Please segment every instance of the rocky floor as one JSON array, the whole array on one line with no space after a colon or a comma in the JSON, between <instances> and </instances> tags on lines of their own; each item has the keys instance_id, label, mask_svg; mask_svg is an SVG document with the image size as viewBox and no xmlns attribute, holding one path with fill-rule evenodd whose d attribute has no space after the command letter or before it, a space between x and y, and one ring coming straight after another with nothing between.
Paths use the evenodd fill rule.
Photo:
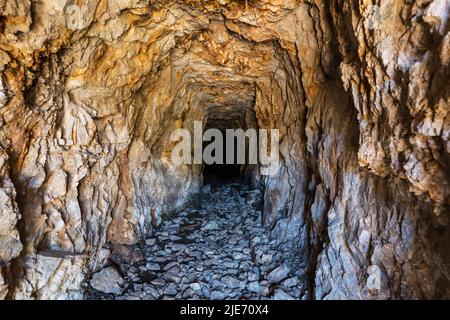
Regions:
<instances>
[{"instance_id":1,"label":"rocky floor","mask_svg":"<svg viewBox=\"0 0 450 320\"><path fill-rule=\"evenodd\" d=\"M205 186L201 194L197 195L185 209L172 219L167 219L139 249L135 248L133 252L126 252L125 247L115 248L114 258L119 270L112 266L106 268L95 274L90 283L92 289L89 297L97 299L248 299L299 299L298 278L291 275L288 267L283 262L275 241L270 240L267 232L261 225L260 211L256 209L258 205L258 191L249 191L246 187L236 183L232 183L222 186Z\"/></svg>"}]
</instances>

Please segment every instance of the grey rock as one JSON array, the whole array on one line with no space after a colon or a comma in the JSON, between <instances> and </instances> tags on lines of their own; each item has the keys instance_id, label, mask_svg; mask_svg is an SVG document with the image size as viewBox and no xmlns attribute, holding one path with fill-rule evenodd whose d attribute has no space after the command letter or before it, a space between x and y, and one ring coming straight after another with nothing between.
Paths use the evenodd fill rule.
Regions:
<instances>
[{"instance_id":1,"label":"grey rock","mask_svg":"<svg viewBox=\"0 0 450 320\"><path fill-rule=\"evenodd\" d=\"M172 248L173 251L177 251L182 250L186 248L186 245L185 244L175 243L174 243L171 248Z\"/></svg>"},{"instance_id":2,"label":"grey rock","mask_svg":"<svg viewBox=\"0 0 450 320\"><path fill-rule=\"evenodd\" d=\"M178 291L177 286L173 283L171 283L167 285L164 290L164 294L167 295L172 295L172 296L176 295Z\"/></svg>"},{"instance_id":3,"label":"grey rock","mask_svg":"<svg viewBox=\"0 0 450 320\"><path fill-rule=\"evenodd\" d=\"M215 221L211 221L207 223L202 229L203 230L217 230L219 227L218 223Z\"/></svg>"},{"instance_id":4,"label":"grey rock","mask_svg":"<svg viewBox=\"0 0 450 320\"><path fill-rule=\"evenodd\" d=\"M146 266L147 269L151 271L160 271L161 269L160 265L157 263L147 263Z\"/></svg>"},{"instance_id":5,"label":"grey rock","mask_svg":"<svg viewBox=\"0 0 450 320\"><path fill-rule=\"evenodd\" d=\"M161 286L165 285L166 281L162 278L157 278L153 280L152 279L151 284L152 284L156 286L157 287L163 287Z\"/></svg>"},{"instance_id":6,"label":"grey rock","mask_svg":"<svg viewBox=\"0 0 450 320\"><path fill-rule=\"evenodd\" d=\"M153 246L156 242L156 238L150 238L145 240L145 244L149 246Z\"/></svg>"},{"instance_id":7,"label":"grey rock","mask_svg":"<svg viewBox=\"0 0 450 320\"><path fill-rule=\"evenodd\" d=\"M210 282L210 285L213 290L215 289L219 290L223 290L225 286L225 284L221 281L215 279Z\"/></svg>"},{"instance_id":8,"label":"grey rock","mask_svg":"<svg viewBox=\"0 0 450 320\"><path fill-rule=\"evenodd\" d=\"M257 281L259 279L259 275L257 273L253 272L249 272L248 275L248 277L247 277L249 281Z\"/></svg>"},{"instance_id":9,"label":"grey rock","mask_svg":"<svg viewBox=\"0 0 450 320\"><path fill-rule=\"evenodd\" d=\"M164 266L163 270L166 271L172 269L174 267L179 267L179 262L175 261L172 261L170 262Z\"/></svg>"},{"instance_id":10,"label":"grey rock","mask_svg":"<svg viewBox=\"0 0 450 320\"><path fill-rule=\"evenodd\" d=\"M282 285L283 286L288 288L297 286L299 282L297 277L293 277L289 278L285 280L281 283Z\"/></svg>"},{"instance_id":11,"label":"grey rock","mask_svg":"<svg viewBox=\"0 0 450 320\"><path fill-rule=\"evenodd\" d=\"M224 261L222 265L226 268L230 269L235 268L236 265L234 261Z\"/></svg>"},{"instance_id":12,"label":"grey rock","mask_svg":"<svg viewBox=\"0 0 450 320\"><path fill-rule=\"evenodd\" d=\"M203 286L201 290L202 294L205 298L210 298L210 291L208 287L204 286Z\"/></svg>"},{"instance_id":13,"label":"grey rock","mask_svg":"<svg viewBox=\"0 0 450 320\"><path fill-rule=\"evenodd\" d=\"M107 267L98 272L94 274L90 282L91 287L101 292L105 293L120 294L122 290L121 286L124 282L124 280L117 270L112 267Z\"/></svg>"},{"instance_id":14,"label":"grey rock","mask_svg":"<svg viewBox=\"0 0 450 320\"><path fill-rule=\"evenodd\" d=\"M261 259L260 257L260 262L263 264L271 263L272 261L272 255L270 254L262 254Z\"/></svg>"},{"instance_id":15,"label":"grey rock","mask_svg":"<svg viewBox=\"0 0 450 320\"><path fill-rule=\"evenodd\" d=\"M197 292L201 291L201 285L198 283L192 283L189 285L191 289Z\"/></svg>"},{"instance_id":16,"label":"grey rock","mask_svg":"<svg viewBox=\"0 0 450 320\"><path fill-rule=\"evenodd\" d=\"M183 292L182 297L184 299L188 299L193 297L198 293L191 288L189 288L187 289Z\"/></svg>"},{"instance_id":17,"label":"grey rock","mask_svg":"<svg viewBox=\"0 0 450 320\"><path fill-rule=\"evenodd\" d=\"M294 298L281 289L276 289L273 298L275 300L295 300Z\"/></svg>"},{"instance_id":18,"label":"grey rock","mask_svg":"<svg viewBox=\"0 0 450 320\"><path fill-rule=\"evenodd\" d=\"M167 258L165 257L157 257L155 258L151 259L153 260L148 260L156 263L163 263L167 261ZM149 258L151 258L150 256Z\"/></svg>"},{"instance_id":19,"label":"grey rock","mask_svg":"<svg viewBox=\"0 0 450 320\"><path fill-rule=\"evenodd\" d=\"M177 283L180 283L182 278L181 274L178 272L173 271L169 271L164 274L165 278L169 280L170 281Z\"/></svg>"},{"instance_id":20,"label":"grey rock","mask_svg":"<svg viewBox=\"0 0 450 320\"><path fill-rule=\"evenodd\" d=\"M245 288L245 282L243 281L241 281L231 276L227 276L221 279L223 280L223 281L226 286L231 289L241 289Z\"/></svg>"},{"instance_id":21,"label":"grey rock","mask_svg":"<svg viewBox=\"0 0 450 320\"><path fill-rule=\"evenodd\" d=\"M260 284L258 283L260 282L255 281L254 282L250 282L248 285L248 290L255 293L260 293L262 290L262 288Z\"/></svg>"},{"instance_id":22,"label":"grey rock","mask_svg":"<svg viewBox=\"0 0 450 320\"><path fill-rule=\"evenodd\" d=\"M238 252L237 252L233 254L233 258L236 260L240 260L244 258L242 257L244 257L242 253Z\"/></svg>"},{"instance_id":23,"label":"grey rock","mask_svg":"<svg viewBox=\"0 0 450 320\"><path fill-rule=\"evenodd\" d=\"M157 289L153 286L149 285L145 285L147 286L144 286L143 290L148 293L155 299L159 299L161 295Z\"/></svg>"},{"instance_id":24,"label":"grey rock","mask_svg":"<svg viewBox=\"0 0 450 320\"><path fill-rule=\"evenodd\" d=\"M210 298L212 300L224 300L225 298L225 294L223 292L215 290L216 291L211 291Z\"/></svg>"},{"instance_id":25,"label":"grey rock","mask_svg":"<svg viewBox=\"0 0 450 320\"><path fill-rule=\"evenodd\" d=\"M286 279L289 274L290 270L287 266L287 265L283 263L283 264L278 267L269 273L267 277L267 280L273 283L278 283L285 279Z\"/></svg>"},{"instance_id":26,"label":"grey rock","mask_svg":"<svg viewBox=\"0 0 450 320\"><path fill-rule=\"evenodd\" d=\"M254 237L253 237L251 241L253 245L255 245L259 243L260 243L261 240L260 237L256 236Z\"/></svg>"}]
</instances>

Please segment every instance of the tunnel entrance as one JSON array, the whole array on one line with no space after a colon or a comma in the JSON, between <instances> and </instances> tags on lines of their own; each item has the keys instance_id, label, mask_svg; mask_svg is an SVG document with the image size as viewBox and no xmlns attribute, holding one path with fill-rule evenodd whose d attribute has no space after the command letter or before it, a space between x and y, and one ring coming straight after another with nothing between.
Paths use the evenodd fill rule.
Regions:
<instances>
[{"instance_id":1,"label":"tunnel entrance","mask_svg":"<svg viewBox=\"0 0 450 320\"><path fill-rule=\"evenodd\" d=\"M256 164L251 164L250 157L250 152L254 151L249 149L250 140L249 136L245 138L245 162L239 161L239 152L238 148L240 148L239 139L235 137L230 140L227 134L227 130L246 132L250 129L258 130L258 124L255 112L252 108L237 106L224 107L224 106L209 107L204 128L204 133L211 129L215 129L220 131L223 138L222 151L222 157L223 161L218 163L204 163L203 168L203 178L204 184L221 185L227 184L235 182L247 185L251 188L259 188L259 166ZM204 142L203 147L204 151L210 142Z\"/></svg>"},{"instance_id":2,"label":"tunnel entrance","mask_svg":"<svg viewBox=\"0 0 450 320\"><path fill-rule=\"evenodd\" d=\"M245 178L244 174L245 170L245 165L241 165L236 163L232 164L227 164L226 161L228 155L227 150L226 144L224 142L223 148L223 152L224 164L213 163L215 164L204 164L203 175L205 184L212 184L217 185L222 184L226 184L234 182L245 183ZM236 160L237 147L235 144L234 151L235 158ZM226 137L226 132L222 131L223 136ZM204 149L207 144L204 144Z\"/></svg>"}]
</instances>

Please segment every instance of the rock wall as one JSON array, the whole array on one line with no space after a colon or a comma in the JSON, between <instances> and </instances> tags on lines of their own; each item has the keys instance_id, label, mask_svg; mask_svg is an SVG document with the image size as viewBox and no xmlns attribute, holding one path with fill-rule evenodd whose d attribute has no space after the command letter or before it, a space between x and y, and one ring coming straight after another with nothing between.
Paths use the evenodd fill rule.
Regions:
<instances>
[{"instance_id":1,"label":"rock wall","mask_svg":"<svg viewBox=\"0 0 450 320\"><path fill-rule=\"evenodd\" d=\"M365 23L369 1L226 1L106 1L0 0L0 139L0 298L82 298L85 278L105 264L111 243L133 244L146 237L165 216L178 208L202 185L201 166L175 165L170 160L171 134L175 128L193 129L193 122L218 112L228 113L239 108L255 110L259 128L280 128L282 165L278 176L263 178L264 223L275 239L284 244L286 260L304 280L301 286L305 299L362 298L449 298L449 128L449 47L448 0L379 2L382 14L376 28ZM382 281L380 290L369 290L367 283L378 271Z\"/></svg>"},{"instance_id":2,"label":"rock wall","mask_svg":"<svg viewBox=\"0 0 450 320\"><path fill-rule=\"evenodd\" d=\"M0 298L3 299L8 292L8 285L7 281L4 277L3 270L8 267L12 260L18 256L22 249L22 244L20 240L19 234L16 228L17 223L20 218L19 210L15 200L16 194L13 184L9 176L9 168L8 157L0 146L0 148L0 198L0 269L1 273L0 274Z\"/></svg>"}]
</instances>

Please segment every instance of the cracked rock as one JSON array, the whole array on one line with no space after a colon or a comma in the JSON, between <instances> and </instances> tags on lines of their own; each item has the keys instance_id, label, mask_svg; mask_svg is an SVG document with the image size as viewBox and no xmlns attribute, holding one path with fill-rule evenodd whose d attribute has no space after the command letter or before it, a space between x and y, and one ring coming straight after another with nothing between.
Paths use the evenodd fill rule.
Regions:
<instances>
[{"instance_id":1,"label":"cracked rock","mask_svg":"<svg viewBox=\"0 0 450 320\"><path fill-rule=\"evenodd\" d=\"M124 280L117 270L112 267L107 267L98 272L94 274L89 284L95 289L103 293L120 294L122 290L121 286L124 282Z\"/></svg>"}]
</instances>

